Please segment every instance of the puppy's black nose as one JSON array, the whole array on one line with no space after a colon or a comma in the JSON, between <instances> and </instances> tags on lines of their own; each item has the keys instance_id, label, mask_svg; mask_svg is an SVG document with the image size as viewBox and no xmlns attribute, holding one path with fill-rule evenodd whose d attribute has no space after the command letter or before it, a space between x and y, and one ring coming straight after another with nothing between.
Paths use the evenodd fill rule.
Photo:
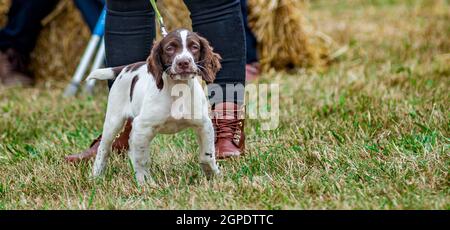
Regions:
<instances>
[{"instance_id":1,"label":"puppy's black nose","mask_svg":"<svg viewBox=\"0 0 450 230\"><path fill-rule=\"evenodd\" d=\"M190 60L188 59L180 59L182 60L178 60L177 63L177 67L182 70L185 70L189 68Z\"/></svg>"}]
</instances>

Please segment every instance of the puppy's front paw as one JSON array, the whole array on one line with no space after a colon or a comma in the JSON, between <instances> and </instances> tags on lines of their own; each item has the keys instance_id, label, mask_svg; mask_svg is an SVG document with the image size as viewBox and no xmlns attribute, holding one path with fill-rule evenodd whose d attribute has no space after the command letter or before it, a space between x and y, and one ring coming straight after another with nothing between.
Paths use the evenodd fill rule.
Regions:
<instances>
[{"instance_id":1,"label":"puppy's front paw","mask_svg":"<svg viewBox=\"0 0 450 230\"><path fill-rule=\"evenodd\" d=\"M202 170L205 174L208 180L215 176L220 176L221 174L221 173L217 165L213 165L209 163L200 163Z\"/></svg>"},{"instance_id":2,"label":"puppy's front paw","mask_svg":"<svg viewBox=\"0 0 450 230\"><path fill-rule=\"evenodd\" d=\"M137 184L140 186L147 184L151 186L155 186L157 185L155 181L151 177L148 172L144 171L142 172L136 172L135 176Z\"/></svg>"}]
</instances>

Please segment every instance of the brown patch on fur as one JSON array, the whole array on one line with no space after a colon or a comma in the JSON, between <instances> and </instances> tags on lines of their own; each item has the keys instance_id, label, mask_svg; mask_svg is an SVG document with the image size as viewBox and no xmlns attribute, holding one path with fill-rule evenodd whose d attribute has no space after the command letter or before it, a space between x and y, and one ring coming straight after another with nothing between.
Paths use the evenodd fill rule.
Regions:
<instances>
[{"instance_id":1,"label":"brown patch on fur","mask_svg":"<svg viewBox=\"0 0 450 230\"><path fill-rule=\"evenodd\" d=\"M121 65L123 66L113 67L112 66L112 70L113 72L115 77L117 77L126 66L127 65Z\"/></svg>"},{"instance_id":2,"label":"brown patch on fur","mask_svg":"<svg viewBox=\"0 0 450 230\"><path fill-rule=\"evenodd\" d=\"M134 89L136 83L139 79L138 75L137 75L133 77L130 88L130 102L132 101Z\"/></svg>"},{"instance_id":3,"label":"brown patch on fur","mask_svg":"<svg viewBox=\"0 0 450 230\"><path fill-rule=\"evenodd\" d=\"M163 81L162 77L164 69L164 67L162 58L162 54L161 41L154 43L150 56L147 59L148 67L148 72L152 74L156 83L157 88L161 90L163 87Z\"/></svg>"},{"instance_id":4,"label":"brown patch on fur","mask_svg":"<svg viewBox=\"0 0 450 230\"><path fill-rule=\"evenodd\" d=\"M141 67L142 66L146 64L146 62L144 61L140 61L142 62L137 62L129 65L129 70L131 71L135 71ZM128 69L127 70L128 72Z\"/></svg>"},{"instance_id":5,"label":"brown patch on fur","mask_svg":"<svg viewBox=\"0 0 450 230\"><path fill-rule=\"evenodd\" d=\"M214 82L217 73L221 68L221 64L220 62L222 59L220 55L214 52L208 41L204 38L198 35L201 46L200 65L201 65L205 68L202 68L200 74L204 80L205 82L210 83Z\"/></svg>"}]
</instances>

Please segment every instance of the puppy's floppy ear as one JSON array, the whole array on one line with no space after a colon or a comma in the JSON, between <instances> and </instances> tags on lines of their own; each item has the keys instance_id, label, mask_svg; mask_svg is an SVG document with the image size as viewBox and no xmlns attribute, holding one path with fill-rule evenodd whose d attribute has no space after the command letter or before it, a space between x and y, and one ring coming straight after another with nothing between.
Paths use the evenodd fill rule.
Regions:
<instances>
[{"instance_id":1,"label":"puppy's floppy ear","mask_svg":"<svg viewBox=\"0 0 450 230\"><path fill-rule=\"evenodd\" d=\"M200 74L205 82L210 83L212 83L215 79L217 72L221 69L221 65L220 61L222 60L221 56L217 53L213 52L213 48L210 45L208 41L204 38L198 35L199 37L201 48L200 62L199 64L205 68L201 68L201 70Z\"/></svg>"},{"instance_id":2,"label":"puppy's floppy ear","mask_svg":"<svg viewBox=\"0 0 450 230\"><path fill-rule=\"evenodd\" d=\"M161 42L159 41L160 42L155 42L151 51L150 55L147 59L148 72L152 74L155 80L158 89L162 89L163 87L163 81L162 77L164 69L164 67L162 57L162 51Z\"/></svg>"}]
</instances>

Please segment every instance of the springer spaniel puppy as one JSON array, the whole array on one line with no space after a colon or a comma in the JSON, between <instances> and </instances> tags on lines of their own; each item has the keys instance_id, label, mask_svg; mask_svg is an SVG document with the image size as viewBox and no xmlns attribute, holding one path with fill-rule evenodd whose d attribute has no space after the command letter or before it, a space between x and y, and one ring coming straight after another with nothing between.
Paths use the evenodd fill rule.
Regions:
<instances>
[{"instance_id":1,"label":"springer spaniel puppy","mask_svg":"<svg viewBox=\"0 0 450 230\"><path fill-rule=\"evenodd\" d=\"M119 67L99 69L92 72L87 79L97 79L101 80L116 79L109 92L106 116L104 123L102 136L93 168L93 176L98 177L104 170L108 156L112 148L112 143L128 118L133 118L133 122L129 142L129 156L133 164L136 179L139 184L146 182L154 183L148 172L147 163L149 162L148 145L157 133L172 134L189 127L193 127L199 137L200 155L199 160L203 171L209 179L213 175L221 174L215 160L214 131L212 122L209 116L209 105L205 94L197 77L198 76L208 83L214 82L216 73L221 69L220 55L214 52L208 41L197 34L185 29L180 29L170 33L160 41L156 42L147 61ZM180 91L191 96L180 99ZM183 108L182 112L173 108L175 103L177 108ZM181 90L188 88L188 92Z\"/></svg>"}]
</instances>

